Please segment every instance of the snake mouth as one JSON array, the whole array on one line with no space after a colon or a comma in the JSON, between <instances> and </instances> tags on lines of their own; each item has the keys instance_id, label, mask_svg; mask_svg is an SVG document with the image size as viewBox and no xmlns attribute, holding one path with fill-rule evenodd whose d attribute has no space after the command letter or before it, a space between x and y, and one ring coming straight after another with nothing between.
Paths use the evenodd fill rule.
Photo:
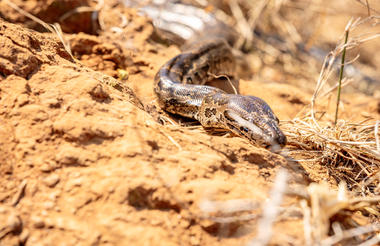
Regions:
<instances>
[{"instance_id":1,"label":"snake mouth","mask_svg":"<svg viewBox=\"0 0 380 246\"><path fill-rule=\"evenodd\" d=\"M225 119L227 128L236 134L244 137L254 144L265 148L271 150L277 150L282 148L286 143L286 138L276 125L272 122L265 124L261 126L254 123L245 119L233 111L227 110L224 114Z\"/></svg>"}]
</instances>

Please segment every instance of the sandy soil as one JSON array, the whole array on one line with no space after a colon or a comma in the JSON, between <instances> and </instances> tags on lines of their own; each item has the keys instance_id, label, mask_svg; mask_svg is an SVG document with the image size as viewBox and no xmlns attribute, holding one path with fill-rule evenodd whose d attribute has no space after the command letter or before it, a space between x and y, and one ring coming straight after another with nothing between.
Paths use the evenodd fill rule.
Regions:
<instances>
[{"instance_id":1,"label":"sandy soil","mask_svg":"<svg viewBox=\"0 0 380 246\"><path fill-rule=\"evenodd\" d=\"M289 186L326 181L334 188L337 182L330 176L325 166L305 161L291 162L282 156L251 145L245 140L235 136L211 133L192 123L181 124L182 118L167 115L158 108L153 92L153 77L160 66L168 59L180 51L176 45L166 46L155 41L153 33L154 29L149 19L138 15L134 9L107 7L102 12L105 28L117 26L122 15L127 24L114 32L106 31L94 36L94 26L89 13L75 14L62 24L66 39L70 44L76 61L69 56L56 35L34 31L28 28L42 29L1 2L1 16L7 20L0 19L0 245L241 245L255 237L258 220L262 211L260 207L267 198L278 170L284 167L290 174ZM259 96L268 102L281 120L290 120L310 103L311 92L289 83L277 83L290 76L260 64L261 74L253 80L241 80L241 93ZM280 217L274 227L273 245L304 245L303 220L298 209L293 214ZM252 200L250 215L254 215L250 221L221 223L209 218L220 215L220 211L205 213L205 204L215 201L243 201ZM358 93L346 98L341 116L358 122L368 116L379 118L380 102L377 98ZM48 22L57 21L57 17L78 6L92 4L87 1L62 1L58 11L53 0L42 4L38 1L15 1L20 7ZM299 200L287 196L282 205L286 208L299 208ZM357 215L364 224L370 221L369 217ZM157 121L158 118L172 120L164 125ZM123 72L127 75L117 80ZM296 77L292 80L306 81Z\"/></svg>"}]
</instances>

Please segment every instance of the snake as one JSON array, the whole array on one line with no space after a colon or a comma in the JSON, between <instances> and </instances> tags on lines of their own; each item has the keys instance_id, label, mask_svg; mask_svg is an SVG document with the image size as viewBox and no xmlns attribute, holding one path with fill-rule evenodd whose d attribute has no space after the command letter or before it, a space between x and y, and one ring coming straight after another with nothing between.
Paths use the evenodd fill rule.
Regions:
<instances>
[{"instance_id":1,"label":"snake","mask_svg":"<svg viewBox=\"0 0 380 246\"><path fill-rule=\"evenodd\" d=\"M236 73L236 61L232 47L234 41L231 28L227 28L224 23L217 21L209 29L192 36L183 48L181 53L175 56L165 63L158 71L154 79L154 92L158 99L159 106L164 110L170 113L197 120L204 128L222 128L248 140L251 144L271 149L286 146L286 137L279 127L279 120L270 107L262 98L230 92L221 86L215 87L209 83L221 77L225 78L218 80L228 84L230 80L238 81Z\"/></svg>"}]
</instances>

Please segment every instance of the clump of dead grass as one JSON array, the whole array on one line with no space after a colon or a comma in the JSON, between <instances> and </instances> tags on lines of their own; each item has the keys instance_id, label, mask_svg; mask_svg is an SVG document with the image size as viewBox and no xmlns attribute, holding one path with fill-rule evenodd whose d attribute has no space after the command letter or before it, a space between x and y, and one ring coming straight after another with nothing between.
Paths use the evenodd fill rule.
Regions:
<instances>
[{"instance_id":1,"label":"clump of dead grass","mask_svg":"<svg viewBox=\"0 0 380 246\"><path fill-rule=\"evenodd\" d=\"M378 131L379 123L373 119L369 119L365 122L354 123L341 119L336 125L330 120L322 120L322 118L331 118L331 112L323 111L318 113L319 119L316 112L317 103L327 99L324 97L333 91L337 86L337 84L327 89L328 81L334 69L333 64L345 48L348 50L358 46L364 42L372 39L380 37L380 33L368 33L350 37L347 43L342 40L333 51L330 52L325 59L311 102L310 112L306 112L304 116L298 117L285 123L283 127L289 139L290 144L306 152L310 151L309 156L317 162L327 166L330 174L338 180L347 182L349 188L363 194L379 194L380 190L379 182L380 172L380 155L379 136ZM357 19L348 23L346 29L351 31L357 28L361 25L376 18L372 16L363 20ZM324 94L321 92L325 90Z\"/></svg>"},{"instance_id":2,"label":"clump of dead grass","mask_svg":"<svg viewBox=\"0 0 380 246\"><path fill-rule=\"evenodd\" d=\"M347 191L345 182L341 182L337 190L331 189L326 183L318 184L314 183L308 186L306 190L306 194L301 202L301 206L303 210L304 232L305 243L308 245L334 245L338 243L345 243L345 240L351 239L355 239L357 243L360 242L364 245L370 245L380 241L380 237L376 236L376 232L380 232L380 226L377 224L369 224L361 225L359 218L363 218L361 214L372 213L379 216L379 212L375 209L380 200L380 196L369 198L355 197ZM356 213L358 218L354 218Z\"/></svg>"},{"instance_id":3,"label":"clump of dead grass","mask_svg":"<svg viewBox=\"0 0 380 246\"><path fill-rule=\"evenodd\" d=\"M314 161L327 166L330 174L339 181L346 181L349 186L349 188L363 194L379 194L380 190L379 182L380 176L380 153L377 143L378 135L377 134L378 124L355 124L340 120L335 127L332 122L320 122L317 128L311 116L302 118L296 118L289 122L285 123L283 127L288 137L290 144L297 148L310 153L303 153Z\"/></svg>"}]
</instances>

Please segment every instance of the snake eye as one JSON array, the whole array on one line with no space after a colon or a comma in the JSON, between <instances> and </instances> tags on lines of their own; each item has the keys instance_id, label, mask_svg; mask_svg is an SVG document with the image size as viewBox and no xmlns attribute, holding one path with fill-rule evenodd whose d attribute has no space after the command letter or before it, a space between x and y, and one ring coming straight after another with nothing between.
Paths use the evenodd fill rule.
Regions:
<instances>
[{"instance_id":1,"label":"snake eye","mask_svg":"<svg viewBox=\"0 0 380 246\"><path fill-rule=\"evenodd\" d=\"M248 133L249 131L247 127L240 126L242 127L239 128L241 132L244 132Z\"/></svg>"}]
</instances>

